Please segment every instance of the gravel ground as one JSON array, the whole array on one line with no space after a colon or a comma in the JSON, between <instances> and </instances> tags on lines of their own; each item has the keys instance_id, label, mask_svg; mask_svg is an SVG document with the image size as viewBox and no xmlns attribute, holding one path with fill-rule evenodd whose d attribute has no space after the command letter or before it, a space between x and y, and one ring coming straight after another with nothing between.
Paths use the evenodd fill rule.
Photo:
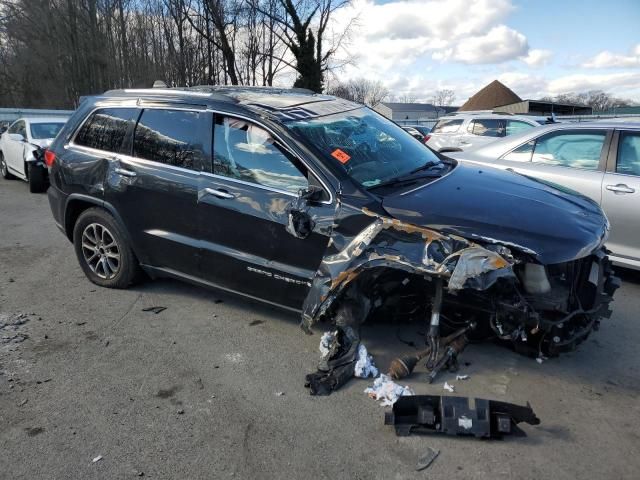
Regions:
<instances>
[{"instance_id":1,"label":"gravel ground","mask_svg":"<svg viewBox=\"0 0 640 480\"><path fill-rule=\"evenodd\" d=\"M471 345L464 354L466 381L455 381L455 375L443 374L434 385L428 386L420 369L407 382L418 393L442 394L445 379L456 386L456 394L522 403L529 401L542 422L538 427L523 425L529 437L491 441L435 436L398 438L383 422L383 409L363 393L368 380L354 380L330 397L311 397L303 386L304 373L314 370L319 335L304 336L295 315L225 294L171 281L148 282L126 291L102 289L87 281L78 265L71 245L54 225L45 195L30 195L24 182L0 180L0 323L18 323L0 330L0 479L135 478L300 478L399 479L408 478L511 479L640 478L640 357L637 346L640 341L640 274L626 272L614 305L614 316L576 352L540 364L492 344ZM385 369L393 355L408 348L397 340L398 326L376 325L364 329L364 340L379 365ZM415 472L415 464L429 446L442 452L425 471ZM415 325L402 325L399 332L402 337L417 338ZM166 306L160 314L141 311L149 306Z\"/></svg>"}]
</instances>

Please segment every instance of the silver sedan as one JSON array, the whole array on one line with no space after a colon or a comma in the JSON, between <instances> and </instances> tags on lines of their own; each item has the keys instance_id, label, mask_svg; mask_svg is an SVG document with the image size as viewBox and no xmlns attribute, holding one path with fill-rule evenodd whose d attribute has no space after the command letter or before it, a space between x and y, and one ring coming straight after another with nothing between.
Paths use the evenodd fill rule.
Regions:
<instances>
[{"instance_id":1,"label":"silver sedan","mask_svg":"<svg viewBox=\"0 0 640 480\"><path fill-rule=\"evenodd\" d=\"M611 259L618 265L640 270L640 123L593 122L589 123L559 123L541 126L472 150L446 154L459 160L481 163L504 169L510 169L519 173L567 187L591 198L599 204L607 215L611 224L611 230L607 246L612 252Z\"/></svg>"}]
</instances>

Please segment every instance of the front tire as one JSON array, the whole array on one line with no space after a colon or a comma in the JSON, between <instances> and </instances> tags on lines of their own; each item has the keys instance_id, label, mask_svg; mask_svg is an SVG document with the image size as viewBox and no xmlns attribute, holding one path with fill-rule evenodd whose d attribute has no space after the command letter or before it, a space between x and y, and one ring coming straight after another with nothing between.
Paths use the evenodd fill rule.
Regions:
<instances>
[{"instance_id":1,"label":"front tire","mask_svg":"<svg viewBox=\"0 0 640 480\"><path fill-rule=\"evenodd\" d=\"M28 177L29 189L31 193L41 193L46 191L47 187L46 170L42 167L32 163L28 163L27 169Z\"/></svg>"},{"instance_id":2,"label":"front tire","mask_svg":"<svg viewBox=\"0 0 640 480\"><path fill-rule=\"evenodd\" d=\"M73 237L76 254L81 267L89 280L95 284L103 287L125 289L138 279L141 273L141 269L125 233L118 224L112 215L100 208L90 208L80 215L74 227Z\"/></svg>"},{"instance_id":3,"label":"front tire","mask_svg":"<svg viewBox=\"0 0 640 480\"><path fill-rule=\"evenodd\" d=\"M9 180L16 178L9 172L3 153L1 152L0 151L0 174L4 179Z\"/></svg>"}]
</instances>

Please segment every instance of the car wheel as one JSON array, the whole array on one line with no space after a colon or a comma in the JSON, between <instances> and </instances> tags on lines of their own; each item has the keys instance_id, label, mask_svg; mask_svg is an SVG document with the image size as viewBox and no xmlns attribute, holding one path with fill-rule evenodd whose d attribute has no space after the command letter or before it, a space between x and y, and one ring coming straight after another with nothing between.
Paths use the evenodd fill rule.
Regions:
<instances>
[{"instance_id":1,"label":"car wheel","mask_svg":"<svg viewBox=\"0 0 640 480\"><path fill-rule=\"evenodd\" d=\"M74 227L73 237L76 254L82 269L91 282L107 288L126 288L139 278L141 271L138 261L133 252L127 237L112 215L100 208L90 208L81 214Z\"/></svg>"},{"instance_id":2,"label":"car wheel","mask_svg":"<svg viewBox=\"0 0 640 480\"><path fill-rule=\"evenodd\" d=\"M4 159L4 155L0 152L0 174L3 178L8 180L10 179L14 179L15 177L10 173L9 173L7 165Z\"/></svg>"},{"instance_id":3,"label":"car wheel","mask_svg":"<svg viewBox=\"0 0 640 480\"><path fill-rule=\"evenodd\" d=\"M44 168L32 163L28 163L27 169L28 177L29 189L31 193L40 193L45 191L47 187L47 183L46 172Z\"/></svg>"}]
</instances>

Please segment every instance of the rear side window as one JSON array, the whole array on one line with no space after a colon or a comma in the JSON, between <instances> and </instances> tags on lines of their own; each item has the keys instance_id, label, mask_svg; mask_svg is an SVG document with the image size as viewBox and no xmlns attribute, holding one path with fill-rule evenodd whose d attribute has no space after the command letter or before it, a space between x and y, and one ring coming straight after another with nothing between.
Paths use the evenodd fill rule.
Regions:
<instances>
[{"instance_id":1,"label":"rear side window","mask_svg":"<svg viewBox=\"0 0 640 480\"><path fill-rule=\"evenodd\" d=\"M438 121L431 132L432 133L453 133L458 131L463 122L462 118L458 120L444 120Z\"/></svg>"},{"instance_id":2,"label":"rear side window","mask_svg":"<svg viewBox=\"0 0 640 480\"><path fill-rule=\"evenodd\" d=\"M153 161L168 165L199 171L208 171L210 164L212 115L207 112L160 109L145 109L135 129L133 151L135 157Z\"/></svg>"},{"instance_id":3,"label":"rear side window","mask_svg":"<svg viewBox=\"0 0 640 480\"><path fill-rule=\"evenodd\" d=\"M576 168L592 170L597 170L603 146L605 141L606 135L606 131L588 131L564 132L560 131L547 134L537 139L532 158L533 162Z\"/></svg>"},{"instance_id":4,"label":"rear side window","mask_svg":"<svg viewBox=\"0 0 640 480\"><path fill-rule=\"evenodd\" d=\"M640 133L632 132L622 132L619 141L616 171L618 173L630 175L640 176Z\"/></svg>"},{"instance_id":5,"label":"rear side window","mask_svg":"<svg viewBox=\"0 0 640 480\"><path fill-rule=\"evenodd\" d=\"M505 132L506 124L505 120L493 119L475 119L469 124L468 131L475 135L490 137L505 137Z\"/></svg>"},{"instance_id":6,"label":"rear side window","mask_svg":"<svg viewBox=\"0 0 640 480\"><path fill-rule=\"evenodd\" d=\"M261 185L295 194L301 189L307 188L308 184L306 167L297 160L286 153L279 147L270 133L256 125L240 119L218 116L216 122L214 140L214 174Z\"/></svg>"},{"instance_id":7,"label":"rear side window","mask_svg":"<svg viewBox=\"0 0 640 480\"><path fill-rule=\"evenodd\" d=\"M510 161L525 162L531 161L531 159L535 143L534 139L520 146L503 156L502 159Z\"/></svg>"},{"instance_id":8,"label":"rear side window","mask_svg":"<svg viewBox=\"0 0 640 480\"><path fill-rule=\"evenodd\" d=\"M534 125L522 121L514 120L506 120L506 134L507 136L515 134L534 128Z\"/></svg>"},{"instance_id":9,"label":"rear side window","mask_svg":"<svg viewBox=\"0 0 640 480\"><path fill-rule=\"evenodd\" d=\"M139 113L139 110L134 108L106 108L95 111L84 124L78 132L74 140L74 144L100 150L116 153L129 153L129 147L126 143L127 133L131 131Z\"/></svg>"}]
</instances>

